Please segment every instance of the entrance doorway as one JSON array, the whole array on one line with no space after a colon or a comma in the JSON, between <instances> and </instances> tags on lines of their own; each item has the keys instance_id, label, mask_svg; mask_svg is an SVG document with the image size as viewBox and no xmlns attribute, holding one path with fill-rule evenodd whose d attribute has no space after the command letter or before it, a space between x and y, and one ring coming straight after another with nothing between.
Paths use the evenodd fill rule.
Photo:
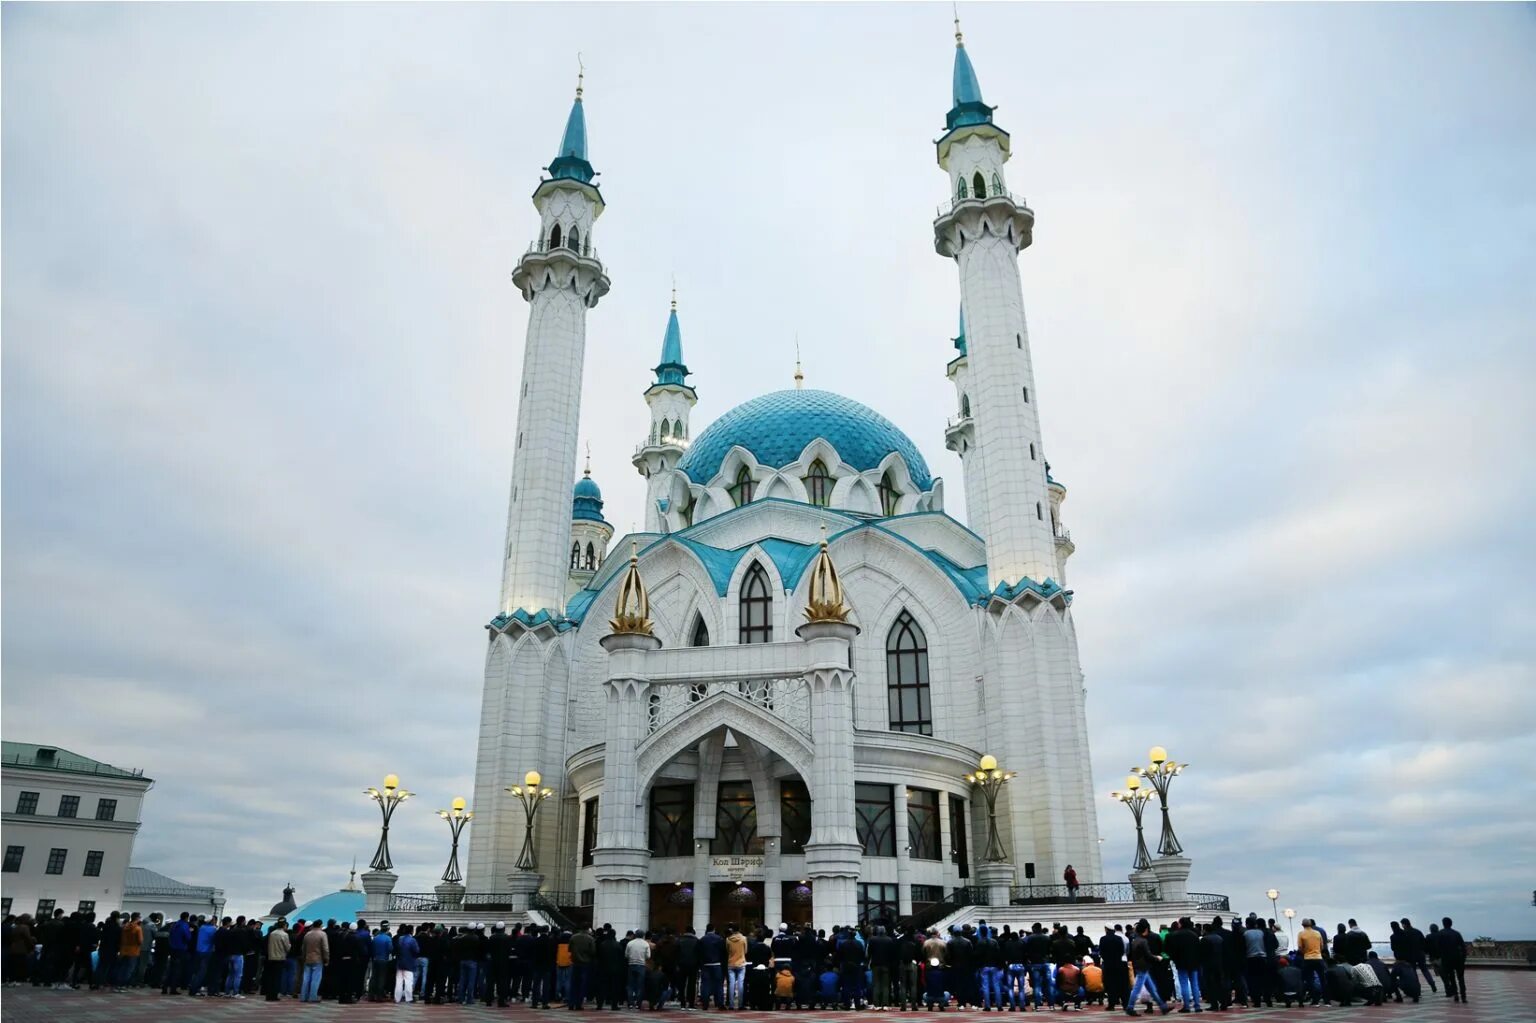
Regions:
<instances>
[{"instance_id":1,"label":"entrance doorway","mask_svg":"<svg viewBox=\"0 0 1536 1023\"><path fill-rule=\"evenodd\" d=\"M710 885L710 924L723 934L727 924L733 924L744 933L749 933L763 924L763 882L715 882Z\"/></svg>"},{"instance_id":2,"label":"entrance doorway","mask_svg":"<svg viewBox=\"0 0 1536 1023\"><path fill-rule=\"evenodd\" d=\"M694 891L690 884L653 884L649 886L649 926L653 931L669 927L675 934L681 934L693 924L693 905Z\"/></svg>"}]
</instances>

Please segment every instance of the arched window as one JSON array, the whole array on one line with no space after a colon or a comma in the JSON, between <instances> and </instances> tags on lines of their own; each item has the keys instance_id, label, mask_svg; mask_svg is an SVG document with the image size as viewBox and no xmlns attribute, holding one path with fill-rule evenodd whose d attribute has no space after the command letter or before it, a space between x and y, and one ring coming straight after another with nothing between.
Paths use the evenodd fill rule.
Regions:
<instances>
[{"instance_id":1,"label":"arched window","mask_svg":"<svg viewBox=\"0 0 1536 1023\"><path fill-rule=\"evenodd\" d=\"M1044 517L1041 502L1036 502L1037 519L1043 521Z\"/></svg>"},{"instance_id":2,"label":"arched window","mask_svg":"<svg viewBox=\"0 0 1536 1023\"><path fill-rule=\"evenodd\" d=\"M739 609L739 643L744 644L768 643L772 641L771 605L772 601L767 574L759 564L754 562L744 577L740 592Z\"/></svg>"},{"instance_id":3,"label":"arched window","mask_svg":"<svg viewBox=\"0 0 1536 1023\"><path fill-rule=\"evenodd\" d=\"M925 634L905 608L897 618L888 636L886 645L889 724L891 730L933 735L928 658Z\"/></svg>"},{"instance_id":4,"label":"arched window","mask_svg":"<svg viewBox=\"0 0 1536 1023\"><path fill-rule=\"evenodd\" d=\"M1029 446L1031 460L1036 460L1036 451L1035 446L1032 441Z\"/></svg>"},{"instance_id":5,"label":"arched window","mask_svg":"<svg viewBox=\"0 0 1536 1023\"><path fill-rule=\"evenodd\" d=\"M828 507L832 491L833 482L823 461L818 458L812 461L807 477L803 480L806 487L808 499L811 504L822 507Z\"/></svg>"},{"instance_id":6,"label":"arched window","mask_svg":"<svg viewBox=\"0 0 1536 1023\"><path fill-rule=\"evenodd\" d=\"M754 496L754 482L750 470L744 466L737 473L734 484L729 490L734 503L738 507L751 502Z\"/></svg>"},{"instance_id":7,"label":"arched window","mask_svg":"<svg viewBox=\"0 0 1536 1023\"><path fill-rule=\"evenodd\" d=\"M961 401L961 413L963 417L971 417L971 406L969 396L963 394Z\"/></svg>"},{"instance_id":8,"label":"arched window","mask_svg":"<svg viewBox=\"0 0 1536 1023\"><path fill-rule=\"evenodd\" d=\"M980 198L985 198L986 192L984 180L979 170L973 175L972 186L975 197Z\"/></svg>"},{"instance_id":9,"label":"arched window","mask_svg":"<svg viewBox=\"0 0 1536 1023\"><path fill-rule=\"evenodd\" d=\"M1022 387L1022 393L1023 399L1025 403L1029 403L1029 393L1027 387Z\"/></svg>"},{"instance_id":10,"label":"arched window","mask_svg":"<svg viewBox=\"0 0 1536 1023\"><path fill-rule=\"evenodd\" d=\"M968 197L968 189L965 181L962 177L958 182L957 199L964 199Z\"/></svg>"},{"instance_id":11,"label":"arched window","mask_svg":"<svg viewBox=\"0 0 1536 1023\"><path fill-rule=\"evenodd\" d=\"M877 487L883 514L887 516L894 515L901 495L894 482L891 471L888 470L882 477Z\"/></svg>"},{"instance_id":12,"label":"arched window","mask_svg":"<svg viewBox=\"0 0 1536 1023\"><path fill-rule=\"evenodd\" d=\"M570 570L579 570L581 566L581 554L579 542L574 542L571 549L570 566Z\"/></svg>"},{"instance_id":13,"label":"arched window","mask_svg":"<svg viewBox=\"0 0 1536 1023\"><path fill-rule=\"evenodd\" d=\"M695 620L689 644L694 647L706 647L710 645L708 627L701 614L696 614Z\"/></svg>"},{"instance_id":14,"label":"arched window","mask_svg":"<svg viewBox=\"0 0 1536 1023\"><path fill-rule=\"evenodd\" d=\"M667 419L663 419L660 426L660 439L664 442L668 439L671 431L669 422Z\"/></svg>"},{"instance_id":15,"label":"arched window","mask_svg":"<svg viewBox=\"0 0 1536 1023\"><path fill-rule=\"evenodd\" d=\"M995 170L992 175L992 186L994 195L1000 195L1005 192L999 175Z\"/></svg>"},{"instance_id":16,"label":"arched window","mask_svg":"<svg viewBox=\"0 0 1536 1023\"><path fill-rule=\"evenodd\" d=\"M682 506L681 513L685 528L693 525L696 500L690 493L685 504Z\"/></svg>"},{"instance_id":17,"label":"arched window","mask_svg":"<svg viewBox=\"0 0 1536 1023\"><path fill-rule=\"evenodd\" d=\"M578 230L574 228L569 232L569 247L579 253L580 251L580 234Z\"/></svg>"},{"instance_id":18,"label":"arched window","mask_svg":"<svg viewBox=\"0 0 1536 1023\"><path fill-rule=\"evenodd\" d=\"M561 247L561 230L559 224L555 224L551 230L549 242L549 248L554 249Z\"/></svg>"},{"instance_id":19,"label":"arched window","mask_svg":"<svg viewBox=\"0 0 1536 1023\"><path fill-rule=\"evenodd\" d=\"M586 547L585 556L585 568L588 570L594 570L596 566L596 554L593 544L589 542Z\"/></svg>"}]
</instances>

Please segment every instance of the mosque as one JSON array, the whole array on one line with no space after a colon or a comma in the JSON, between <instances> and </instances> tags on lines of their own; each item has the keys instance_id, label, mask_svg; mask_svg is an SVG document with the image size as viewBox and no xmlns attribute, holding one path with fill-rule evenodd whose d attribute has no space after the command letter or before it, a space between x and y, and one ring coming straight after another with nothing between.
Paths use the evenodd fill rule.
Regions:
<instances>
[{"instance_id":1,"label":"mosque","mask_svg":"<svg viewBox=\"0 0 1536 1023\"><path fill-rule=\"evenodd\" d=\"M952 102L935 153L949 195L933 225L935 250L957 265L962 312L947 375L955 407L943 440L962 459L967 521L945 513L945 489L914 442L874 409L832 391L796 387L752 398L699 430L675 297L646 401L650 424L632 459L646 483L645 528L617 544L590 468L575 485L586 319L610 288L593 240L605 203L590 161L580 85L558 151L532 195L542 226L511 276L529 306L499 611L489 623L467 889L498 893L520 883L562 893L617 928L811 920L820 927L919 911L957 886L1058 881L1070 863L1084 883L1102 880L1084 701L1066 563L1074 548L1060 517L1066 489L1047 468L1017 258L1032 241L1033 211L1008 188L1009 134L993 120L957 25ZM986 805L966 778L987 754L1018 775L996 799L998 847L989 844ZM508 788L536 769L550 792L526 856L524 809Z\"/></svg>"}]
</instances>

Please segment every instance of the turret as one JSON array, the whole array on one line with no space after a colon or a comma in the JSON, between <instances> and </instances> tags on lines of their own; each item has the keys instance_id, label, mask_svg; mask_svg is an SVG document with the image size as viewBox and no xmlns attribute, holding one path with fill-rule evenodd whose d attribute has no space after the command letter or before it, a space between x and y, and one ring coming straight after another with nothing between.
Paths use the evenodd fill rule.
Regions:
<instances>
[{"instance_id":1,"label":"turret","mask_svg":"<svg viewBox=\"0 0 1536 1023\"><path fill-rule=\"evenodd\" d=\"M600 488L591 477L590 457L581 478L574 486L572 498L568 596L587 585L601 567L615 528L603 518L603 500Z\"/></svg>"},{"instance_id":2,"label":"turret","mask_svg":"<svg viewBox=\"0 0 1536 1023\"><path fill-rule=\"evenodd\" d=\"M659 361L654 370L654 381L643 394L650 412L649 430L645 442L638 446L632 462L647 482L646 529L652 532L665 532L673 487L672 472L685 453L691 437L689 418L697 399L696 391L685 381L691 373L684 362L675 288Z\"/></svg>"}]
</instances>

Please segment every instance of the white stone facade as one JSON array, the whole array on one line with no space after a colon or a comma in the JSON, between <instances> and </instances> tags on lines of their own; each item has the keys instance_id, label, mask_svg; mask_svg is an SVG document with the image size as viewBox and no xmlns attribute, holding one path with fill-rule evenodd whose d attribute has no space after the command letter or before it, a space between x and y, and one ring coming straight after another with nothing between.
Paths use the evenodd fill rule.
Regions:
<instances>
[{"instance_id":1,"label":"white stone facade","mask_svg":"<svg viewBox=\"0 0 1536 1023\"><path fill-rule=\"evenodd\" d=\"M1087 740L1086 700L1064 564L1073 549L1059 518L1065 489L1047 477L1017 262L1029 239L1034 215L1006 191L1007 136L988 122L955 129L939 145L954 200L934 223L937 249L956 260L969 349L947 365L958 408L944 441L962 455L971 528L944 514L944 484L891 424L851 402L812 439L787 446L781 420L815 404L796 391L772 396L772 425L728 419L741 434L717 437L714 460L694 459L708 438L689 423L694 388L657 382L646 393L648 431L633 460L647 482L646 532L633 535L655 636L613 635L609 624L628 557L610 559L559 605L547 600L544 559L550 555L566 584L582 333L602 266L563 256L562 277L520 263L519 286L532 303L521 406L502 612L490 623L467 885L472 892L509 891L524 832L523 811L505 788L535 769L556 794L541 810L535 844L546 890L583 894L614 927L804 918L822 927L852 922L862 913L906 913L960 885L1005 886L1011 876L1056 880L1070 863L1084 883L1102 881ZM988 752L1018 774L999 799L998 822L1009 865L984 864L986 809L962 777ZM824 536L846 593L850 622L806 624L808 565ZM578 211L565 221L545 203L545 229L592 231ZM567 202L592 198L581 186L546 181Z\"/></svg>"}]
</instances>

